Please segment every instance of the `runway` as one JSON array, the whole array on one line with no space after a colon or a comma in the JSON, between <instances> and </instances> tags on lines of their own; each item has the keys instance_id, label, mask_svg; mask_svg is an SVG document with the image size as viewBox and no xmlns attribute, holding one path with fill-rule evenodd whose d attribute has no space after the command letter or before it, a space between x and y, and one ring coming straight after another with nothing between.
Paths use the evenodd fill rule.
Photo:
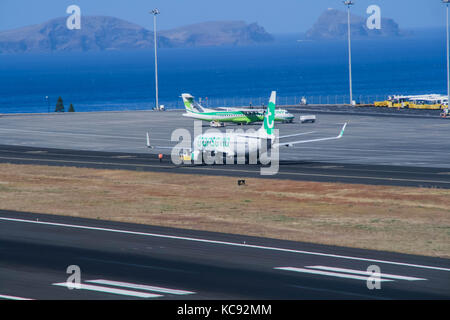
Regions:
<instances>
[{"instance_id":1,"label":"runway","mask_svg":"<svg viewBox=\"0 0 450 320\"><path fill-rule=\"evenodd\" d=\"M450 141L447 137L450 125L450 121L436 117L409 117L378 115L374 113L363 115L348 111L340 114L334 114L330 111L317 114L317 122L313 124L299 124L298 115L315 113L306 110L296 114L296 122L292 124L276 124L274 128L279 129L281 136L297 133L314 132L300 138L310 139L334 136L338 134L344 122L349 122L343 138L338 140L298 145L298 147L280 149L280 159L285 161L316 162L348 164L435 168L450 168ZM0 117L0 145L9 145L48 148L148 154L152 153L167 152L167 150L150 150L146 148L146 132L150 132L151 144L161 146L172 146L176 143L171 141L171 136L175 129L187 129L193 138L194 120L182 116L183 111L176 110L164 112L142 111L74 113L39 115L9 115ZM258 123L252 125L244 126L229 125L222 129L257 129L262 125ZM203 132L209 129L208 124L204 123Z\"/></svg>"},{"instance_id":2,"label":"runway","mask_svg":"<svg viewBox=\"0 0 450 320\"><path fill-rule=\"evenodd\" d=\"M243 236L39 214L0 211L0 299L144 299L148 300L203 299L450 299L450 260L444 259ZM449 122L436 118L370 116L330 114L319 114L318 123L312 125L286 124L279 125L281 135L315 130L313 137L336 135L343 121L351 120L342 140L286 150L282 152L279 174L263 178L441 188L450 187L450 140L441 138L448 130ZM161 144L170 143L171 132L177 128L192 128L192 121L181 117L180 111L162 113L152 112L125 112L6 116L0 118L0 163L31 164L129 170L260 178L260 167L253 165L233 165L211 166L202 165L174 166L166 156L161 163L156 156L157 151L145 148L145 132L150 132L152 141ZM66 282L70 275L66 271L69 266L78 266L81 271L80 289L68 289ZM370 278L369 266L379 267L381 274L377 282ZM378 283L382 289L369 289L370 284Z\"/></svg>"},{"instance_id":3,"label":"runway","mask_svg":"<svg viewBox=\"0 0 450 320\"><path fill-rule=\"evenodd\" d=\"M335 163L281 161L278 174L271 176L260 176L260 165L190 165L174 166L167 155L161 163L154 154L122 153L41 148L10 146L0 145L0 163L30 164L58 166L70 166L103 169L113 169L195 174L222 176L234 176L240 178L248 177L257 178L286 179L304 181L333 182L381 185L438 188L450 188L450 169L442 168L433 168L366 165Z\"/></svg>"},{"instance_id":4,"label":"runway","mask_svg":"<svg viewBox=\"0 0 450 320\"><path fill-rule=\"evenodd\" d=\"M0 299L142 299L153 300L176 299L422 299L450 299L450 260L367 250L345 248L236 235L148 226L59 216L0 211ZM80 270L80 288L69 289L66 282L71 273L66 273L68 266L77 266ZM381 289L369 289L368 282L373 283L367 268L374 265L379 267L381 275L375 275Z\"/></svg>"}]
</instances>

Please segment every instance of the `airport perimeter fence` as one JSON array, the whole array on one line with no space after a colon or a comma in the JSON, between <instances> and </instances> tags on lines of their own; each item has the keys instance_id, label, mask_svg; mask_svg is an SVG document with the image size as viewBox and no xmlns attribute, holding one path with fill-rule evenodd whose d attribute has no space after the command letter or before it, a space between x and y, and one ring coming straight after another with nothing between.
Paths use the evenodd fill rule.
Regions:
<instances>
[{"instance_id":1,"label":"airport perimeter fence","mask_svg":"<svg viewBox=\"0 0 450 320\"><path fill-rule=\"evenodd\" d=\"M100 103L96 102L91 104L87 102L79 103L74 102L75 111L85 112L100 111L127 111L150 110L155 109L155 103L153 99L147 99L144 101L122 102ZM307 105L348 105L350 100L348 95L318 95L314 96L308 95L299 95L295 96L277 96L277 106L300 106L303 98L305 99ZM260 97L230 97L218 98L196 97L196 101L200 102L205 107L213 108L224 107L250 107L259 108L267 106L269 96L262 96ZM55 109L53 103L44 103L26 107L24 106L0 108L0 113L53 113ZM372 104L376 101L383 101L387 99L388 95L354 95L353 99L357 104L368 105ZM184 109L184 105L180 97L174 99L160 99L160 105L164 105L166 110L175 109Z\"/></svg>"},{"instance_id":2,"label":"airport perimeter fence","mask_svg":"<svg viewBox=\"0 0 450 320\"><path fill-rule=\"evenodd\" d=\"M267 106L269 96L265 96L263 97L234 97L218 98L196 97L196 101L200 103L202 106L211 108L224 107L258 107ZM349 95L338 95L316 96L300 95L298 96L277 96L277 106L290 106L301 105L303 97L308 105L348 105L350 101ZM357 104L370 105L377 101L383 101L387 99L387 95L356 95L352 98ZM184 107L183 103L180 99L176 101L160 101L167 109L183 109Z\"/></svg>"}]
</instances>

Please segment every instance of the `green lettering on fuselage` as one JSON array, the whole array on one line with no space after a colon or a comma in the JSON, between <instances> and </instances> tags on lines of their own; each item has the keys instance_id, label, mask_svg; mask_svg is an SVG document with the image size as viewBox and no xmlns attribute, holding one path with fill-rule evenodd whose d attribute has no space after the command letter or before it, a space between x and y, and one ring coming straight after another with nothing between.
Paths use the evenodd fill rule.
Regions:
<instances>
[{"instance_id":1,"label":"green lettering on fuselage","mask_svg":"<svg viewBox=\"0 0 450 320\"><path fill-rule=\"evenodd\" d=\"M197 139L197 147L201 148L212 147L229 147L230 143L230 137L214 136L213 137L207 136L202 136Z\"/></svg>"}]
</instances>

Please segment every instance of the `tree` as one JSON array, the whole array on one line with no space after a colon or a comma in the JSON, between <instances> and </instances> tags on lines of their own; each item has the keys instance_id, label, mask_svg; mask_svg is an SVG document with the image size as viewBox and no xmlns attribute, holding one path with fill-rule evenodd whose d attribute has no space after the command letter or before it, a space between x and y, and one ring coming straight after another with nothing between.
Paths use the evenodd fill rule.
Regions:
<instances>
[{"instance_id":1,"label":"tree","mask_svg":"<svg viewBox=\"0 0 450 320\"><path fill-rule=\"evenodd\" d=\"M68 112L75 112L72 102L69 107Z\"/></svg>"},{"instance_id":2,"label":"tree","mask_svg":"<svg viewBox=\"0 0 450 320\"><path fill-rule=\"evenodd\" d=\"M60 97L59 97L56 104L55 112L63 112L65 111L62 98Z\"/></svg>"}]
</instances>

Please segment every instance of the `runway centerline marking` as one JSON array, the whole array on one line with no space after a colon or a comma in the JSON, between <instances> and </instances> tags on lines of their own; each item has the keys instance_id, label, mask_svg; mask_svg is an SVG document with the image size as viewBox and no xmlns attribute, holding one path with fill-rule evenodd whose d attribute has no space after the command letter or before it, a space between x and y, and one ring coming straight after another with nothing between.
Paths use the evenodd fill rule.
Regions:
<instances>
[{"instance_id":1,"label":"runway centerline marking","mask_svg":"<svg viewBox=\"0 0 450 320\"><path fill-rule=\"evenodd\" d=\"M0 128L1 131L11 131L29 133L38 133L46 135L60 135L77 136L96 137L105 138L122 139L139 140L144 141L145 138L133 136L126 136L106 135L100 134L82 133L78 133L59 131L52 131L30 130L20 129L6 128ZM161 141L167 141L167 139L156 138L152 138L152 140Z\"/></svg>"},{"instance_id":2,"label":"runway centerline marking","mask_svg":"<svg viewBox=\"0 0 450 320\"><path fill-rule=\"evenodd\" d=\"M413 179L408 179L385 177L379 177L344 175L319 174L311 173L287 172L279 171L276 175L287 175L306 176L336 178L358 179L363 180L392 181L423 183L429 183L446 184L450 185L450 181L421 180ZM27 161L48 162L63 163L84 164L107 165L119 166L134 167L164 168L167 169L176 169L180 167L174 166L150 165L142 164L120 163L102 162L83 161L75 160L65 160L47 159L29 158L7 157L0 157L0 159L9 160L20 160ZM226 170L218 168L219 169L214 168L198 167L185 166L180 168L190 170L204 170L220 172ZM258 171L231 169L227 168L226 172L253 173L258 173Z\"/></svg>"},{"instance_id":3,"label":"runway centerline marking","mask_svg":"<svg viewBox=\"0 0 450 320\"><path fill-rule=\"evenodd\" d=\"M71 157L95 158L99 158L103 159L108 158L116 158L123 157L122 153L126 153L125 157L130 157L134 158L138 160L149 160L151 155L156 156L155 154L151 154L137 153L128 154L125 152L118 152L114 153L110 151L105 151L110 154L104 155L93 155L91 153L100 152L106 152L104 151L80 150L78 150L84 153L80 154L70 153L60 152L62 151L74 151L69 149L59 149L60 153L50 150L43 150L38 154L43 154L46 156L62 156L70 158ZM19 154L19 156L24 153L29 154L33 154L29 151L24 151L10 150L0 149L0 153L8 153ZM143 146L142 149L147 149L147 147ZM91 154L85 154L90 152ZM36 146L32 148L37 148Z\"/></svg>"},{"instance_id":4,"label":"runway centerline marking","mask_svg":"<svg viewBox=\"0 0 450 320\"><path fill-rule=\"evenodd\" d=\"M412 182L433 183L437 183L450 184L450 181L441 181L425 180L407 179L387 177L376 177L364 176L342 175L320 174L310 173L288 172L283 172L281 171L276 174L279 175L287 175L308 176L327 177L340 178L363 179L395 181ZM227 169L227 171L234 171L239 172L254 173L258 171L239 170L233 169ZM199 169L208 170L216 170L220 171L220 169L205 168L191 167L182 167L185 168L194 169L201 170Z\"/></svg>"},{"instance_id":5,"label":"runway centerline marking","mask_svg":"<svg viewBox=\"0 0 450 320\"><path fill-rule=\"evenodd\" d=\"M52 131L30 130L20 129L6 128L0 128L0 130L5 131L12 131L28 133L35 133L50 134L77 136L85 136L102 137L107 138L122 139L126 139L143 140L143 139L139 137L123 136L107 135L97 134L77 133L60 131Z\"/></svg>"},{"instance_id":6,"label":"runway centerline marking","mask_svg":"<svg viewBox=\"0 0 450 320\"><path fill-rule=\"evenodd\" d=\"M156 156L156 154L148 153L150 154L136 153L132 153L128 155L110 155L106 156L102 155L95 155L67 153L56 153L45 150L41 151L26 151L6 150L0 149L0 152L5 152L19 154L19 155L24 153L31 154L35 153L38 154L44 154L50 156L78 157L93 158L116 158L118 159L135 158L138 160L146 160L151 159L147 156L152 155ZM345 164L335 164L331 165L322 164L318 162L313 166L306 166L300 169L344 169L348 171L357 171L381 173L391 173L414 174L427 174L422 171L411 171L389 170L378 170L363 168L354 168L346 167ZM289 167L294 165L290 163L288 163L294 160L287 160L287 163L280 163L281 167ZM450 174L450 172L437 172L432 174L438 175L445 174ZM96 151L84 150L88 152L94 152ZM18 159L29 159L27 158L15 158ZM45 158L38 161L45 161ZM72 161L70 160L59 160L62 161ZM9 157L5 157L3 158L9 159ZM74 162L80 160L73 160ZM141 163L136 165L142 165ZM66 150L71 150L69 149L63 149Z\"/></svg>"},{"instance_id":7,"label":"runway centerline marking","mask_svg":"<svg viewBox=\"0 0 450 320\"><path fill-rule=\"evenodd\" d=\"M195 242L221 245L265 250L299 254L311 255L359 261L373 262L387 264L435 270L450 272L450 268L439 267L414 264L383 260L357 257L348 256L301 250L282 248L265 246L223 241L189 237L168 235L125 230L97 227L50 222L21 219L14 218L0 217L0 220L23 223L27 223L41 225L48 225L60 227L108 232L152 237L177 240L181 240Z\"/></svg>"},{"instance_id":8,"label":"runway centerline marking","mask_svg":"<svg viewBox=\"0 0 450 320\"><path fill-rule=\"evenodd\" d=\"M348 171L362 171L366 172L387 173L417 174L427 174L422 171L403 171L388 169L390 170L376 170L365 168L356 168L344 167L344 164L332 164L331 170L334 167L339 169L344 168ZM78 157L99 158L105 158L109 156L95 155L89 155L85 154L81 155L72 153L55 153L47 151L38 151L37 153L46 153L50 156L61 156L70 157L74 156ZM110 155L109 158L137 158L140 160L144 160L149 159L147 155L155 155L153 154L132 153L125 155ZM35 153L34 151L27 151L5 150L0 149L0 152L6 152L19 154L24 153ZM304 169L317 169L326 168L327 164L323 164L323 166L319 163L315 166L308 166ZM281 163L281 167L289 167L293 165L288 162L293 160L287 160L287 163ZM25 160L27 159L40 161L44 161L46 159L20 158L9 158L12 159L21 159ZM80 162L79 160L52 160L55 161L65 161ZM432 174L438 175L445 174L444 172L436 172ZM70 149L60 149L63 150L70 151ZM88 152L92 152L93 151L85 150ZM146 166L143 164L135 164L140 165ZM441 168L441 169L445 170L445 168ZM221 170L219 169L213 169L216 170Z\"/></svg>"}]
</instances>

